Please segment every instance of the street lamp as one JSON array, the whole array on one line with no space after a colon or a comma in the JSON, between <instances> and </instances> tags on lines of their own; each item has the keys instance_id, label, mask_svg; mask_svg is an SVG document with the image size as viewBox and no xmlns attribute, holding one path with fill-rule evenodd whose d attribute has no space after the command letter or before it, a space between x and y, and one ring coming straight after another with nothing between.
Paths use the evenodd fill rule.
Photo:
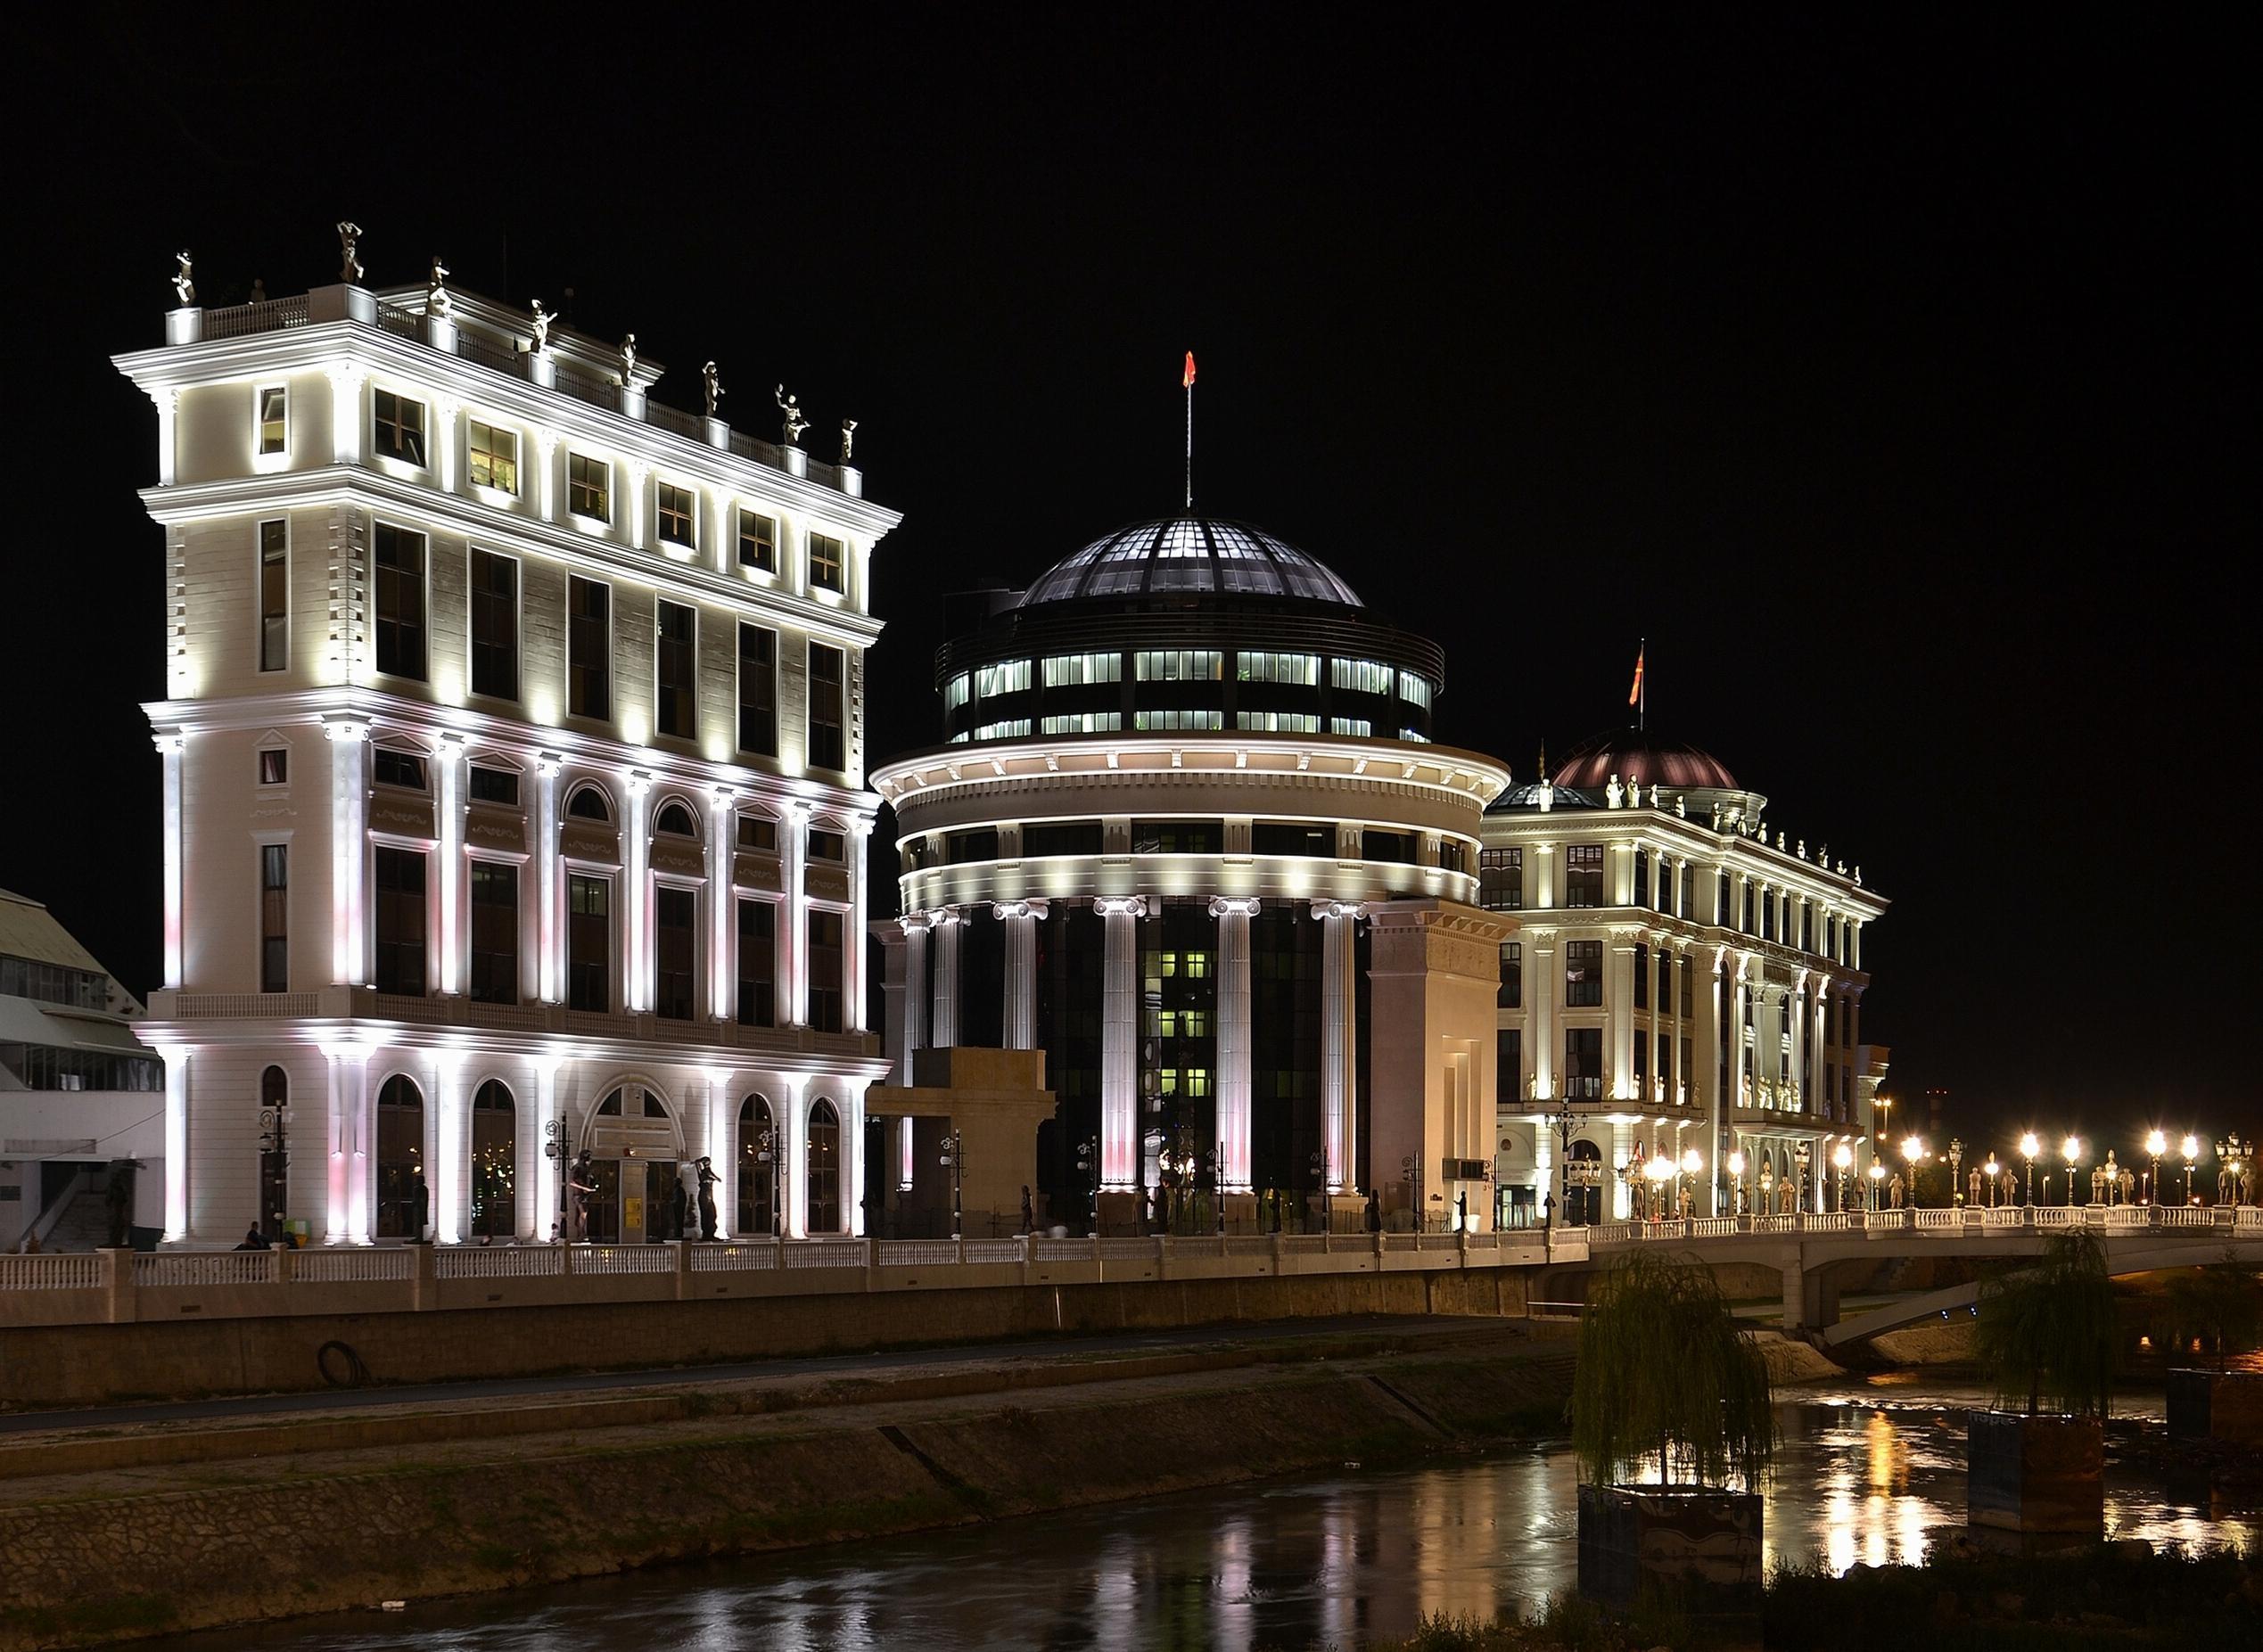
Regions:
<instances>
[{"instance_id":1,"label":"street lamp","mask_svg":"<svg viewBox=\"0 0 2263 1652\"><path fill-rule=\"evenodd\" d=\"M1913 1134L1904 1139L1901 1150L1907 1167L1908 1206L1913 1210L1917 1209L1917 1171L1924 1153L1924 1147L1921 1138Z\"/></svg>"},{"instance_id":2,"label":"street lamp","mask_svg":"<svg viewBox=\"0 0 2263 1652\"><path fill-rule=\"evenodd\" d=\"M1868 1175L1872 1184L1871 1196L1871 1208L1874 1211L1880 1209L1882 1197L1882 1184L1887 1172L1882 1163L1874 1157L1869 1165Z\"/></svg>"},{"instance_id":3,"label":"street lamp","mask_svg":"<svg viewBox=\"0 0 2263 1652\"><path fill-rule=\"evenodd\" d=\"M1815 1204L1808 1172L1812 1155L1809 1143L1802 1139L1796 1146L1795 1154L1798 1173L1798 1185L1795 1194L1794 1210L1812 1209Z\"/></svg>"},{"instance_id":4,"label":"street lamp","mask_svg":"<svg viewBox=\"0 0 2263 1652\"><path fill-rule=\"evenodd\" d=\"M1832 1163L1838 1173L1838 1202L1839 1212L1845 1213L1848 1173L1853 1159L1853 1150L1847 1143L1841 1141L1832 1154Z\"/></svg>"},{"instance_id":5,"label":"street lamp","mask_svg":"<svg viewBox=\"0 0 2263 1652\"><path fill-rule=\"evenodd\" d=\"M1746 1158L1741 1149L1732 1150L1725 1163L1733 1179L1732 1216L1744 1214L1745 1198L1743 1179L1747 1165Z\"/></svg>"},{"instance_id":6,"label":"street lamp","mask_svg":"<svg viewBox=\"0 0 2263 1652\"><path fill-rule=\"evenodd\" d=\"M1099 1144L1096 1138L1088 1137L1076 1149L1076 1164L1080 1175L1087 1180L1090 1187L1090 1237L1098 1237L1098 1202L1099 1188Z\"/></svg>"},{"instance_id":7,"label":"street lamp","mask_svg":"<svg viewBox=\"0 0 2263 1652\"><path fill-rule=\"evenodd\" d=\"M758 1163L768 1166L770 1186L773 1237L780 1237L782 1234L782 1212L780 1209L778 1172L780 1168L780 1155L776 1150L776 1138L771 1128L765 1126L759 1130L756 1139L756 1159Z\"/></svg>"},{"instance_id":8,"label":"street lamp","mask_svg":"<svg viewBox=\"0 0 2263 1652\"><path fill-rule=\"evenodd\" d=\"M261 1174L260 1203L263 1207L274 1203L275 1197L287 1196L289 1156L288 1130L292 1119L292 1110L288 1105L261 1107L259 1116ZM274 1243L286 1240L283 1227L286 1212L283 1208L259 1210L259 1230Z\"/></svg>"},{"instance_id":9,"label":"street lamp","mask_svg":"<svg viewBox=\"0 0 2263 1652\"><path fill-rule=\"evenodd\" d=\"M2168 1139L2164 1132L2155 1128L2148 1133L2144 1143L2152 1161L2147 1183L2146 1196L2148 1204L2158 1203L2159 1197L2158 1181L2160 1160L2168 1149Z\"/></svg>"},{"instance_id":10,"label":"street lamp","mask_svg":"<svg viewBox=\"0 0 2263 1652\"><path fill-rule=\"evenodd\" d=\"M1651 1185L1651 1204L1660 1219L1663 1215L1666 1184L1674 1179L1676 1172L1675 1162L1660 1150L1648 1162L1643 1173Z\"/></svg>"},{"instance_id":11,"label":"street lamp","mask_svg":"<svg viewBox=\"0 0 2263 1652\"><path fill-rule=\"evenodd\" d=\"M1991 1209L1999 1203L2001 1166L1992 1150L1983 1170L1990 1183L1989 1204Z\"/></svg>"},{"instance_id":12,"label":"street lamp","mask_svg":"<svg viewBox=\"0 0 2263 1652\"><path fill-rule=\"evenodd\" d=\"M1704 1159L1699 1150L1692 1147L1686 1149L1682 1156L1681 1166L1683 1174L1693 1186L1704 1165Z\"/></svg>"},{"instance_id":13,"label":"street lamp","mask_svg":"<svg viewBox=\"0 0 2263 1652\"><path fill-rule=\"evenodd\" d=\"M954 1127L942 1137L940 1164L950 1173L953 1203L951 1238L956 1241L963 1238L963 1139L960 1130Z\"/></svg>"},{"instance_id":14,"label":"street lamp","mask_svg":"<svg viewBox=\"0 0 2263 1652\"><path fill-rule=\"evenodd\" d=\"M1560 1097L1552 1122L1560 1141L1557 1166L1556 1215L1558 1220L1567 1220L1566 1202L1568 1195L1568 1152L1570 1140L1576 1121L1568 1095Z\"/></svg>"},{"instance_id":15,"label":"street lamp","mask_svg":"<svg viewBox=\"0 0 2263 1652\"><path fill-rule=\"evenodd\" d=\"M2024 1203L2031 1207L2033 1204L2033 1162L2041 1150L2040 1139L2035 1132L2029 1131L2022 1135L2020 1144L2020 1151L2026 1163L2026 1190Z\"/></svg>"},{"instance_id":16,"label":"street lamp","mask_svg":"<svg viewBox=\"0 0 2263 1652\"><path fill-rule=\"evenodd\" d=\"M2195 1135L2188 1133L2183 1138L2180 1147L2181 1154L2185 1162L2185 1203L2189 1205L2193 1202L2193 1168L2199 1154L2199 1141Z\"/></svg>"},{"instance_id":17,"label":"street lamp","mask_svg":"<svg viewBox=\"0 0 2263 1652\"><path fill-rule=\"evenodd\" d=\"M1952 1205L1962 1205L1966 1202L1964 1190L1961 1179L1961 1166L1963 1150L1960 1138L1953 1138L1948 1149L1947 1155L1951 1169Z\"/></svg>"},{"instance_id":18,"label":"street lamp","mask_svg":"<svg viewBox=\"0 0 2263 1652\"><path fill-rule=\"evenodd\" d=\"M2069 1135L2062 1143L2061 1155L2067 1167L2068 1182L2067 1203L2070 1208L2075 1203L2076 1172L2081 1159L2082 1145L2078 1136Z\"/></svg>"}]
</instances>

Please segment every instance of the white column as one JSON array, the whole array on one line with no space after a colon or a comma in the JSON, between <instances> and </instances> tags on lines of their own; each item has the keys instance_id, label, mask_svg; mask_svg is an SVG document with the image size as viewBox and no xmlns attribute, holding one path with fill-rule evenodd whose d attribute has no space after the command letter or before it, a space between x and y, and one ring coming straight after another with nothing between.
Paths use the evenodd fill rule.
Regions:
<instances>
[{"instance_id":1,"label":"white column","mask_svg":"<svg viewBox=\"0 0 2263 1652\"><path fill-rule=\"evenodd\" d=\"M992 912L1005 923L1003 1026L1007 1048L1016 1049L1036 1048L1036 926L1048 914L1049 903L1042 899L992 903Z\"/></svg>"},{"instance_id":2,"label":"white column","mask_svg":"<svg viewBox=\"0 0 2263 1652\"><path fill-rule=\"evenodd\" d=\"M539 509L544 522L555 522L557 518L557 456L558 440L555 433L546 431L538 433L536 442L539 456Z\"/></svg>"},{"instance_id":3,"label":"white column","mask_svg":"<svg viewBox=\"0 0 2263 1652\"><path fill-rule=\"evenodd\" d=\"M710 990L708 999L712 1019L720 1023L733 1020L737 1013L737 988L735 965L737 902L734 888L735 844L735 788L717 785L711 794L708 852L708 882L711 934Z\"/></svg>"},{"instance_id":4,"label":"white column","mask_svg":"<svg viewBox=\"0 0 2263 1652\"><path fill-rule=\"evenodd\" d=\"M1252 1147L1251 921L1258 914L1262 902L1255 897L1221 897L1211 900L1208 909L1218 925L1216 996L1218 1013L1215 1163L1222 1188L1242 1193L1250 1190Z\"/></svg>"},{"instance_id":5,"label":"white column","mask_svg":"<svg viewBox=\"0 0 2263 1652\"><path fill-rule=\"evenodd\" d=\"M432 454L440 492L455 492L456 487L457 421L461 404L452 397L438 396L434 399L435 426L432 435Z\"/></svg>"},{"instance_id":6,"label":"white column","mask_svg":"<svg viewBox=\"0 0 2263 1652\"><path fill-rule=\"evenodd\" d=\"M1609 1080L1605 1093L1618 1100L1635 1100L1648 1107L1649 1098L1640 1095L1633 1079L1633 1044L1636 1035L1633 990L1634 943L1614 936L1608 943L1609 965L1605 997Z\"/></svg>"},{"instance_id":7,"label":"white column","mask_svg":"<svg viewBox=\"0 0 2263 1652\"><path fill-rule=\"evenodd\" d=\"M555 1225L560 1227L560 1196L564 1160L546 1151L555 1140L562 1155L567 1154L570 1144L552 1129L558 1120L556 1076L562 1057L545 1054L532 1058L536 1077L536 1114L541 1148L535 1181L535 1204L531 1215L531 1231L537 1240L547 1240Z\"/></svg>"},{"instance_id":8,"label":"white column","mask_svg":"<svg viewBox=\"0 0 2263 1652\"><path fill-rule=\"evenodd\" d=\"M779 983L778 997L784 1027L807 1026L807 927L806 867L810 806L805 801L793 800L784 810L779 824L779 851L785 898L780 914L785 931L780 958L784 978Z\"/></svg>"},{"instance_id":9,"label":"white column","mask_svg":"<svg viewBox=\"0 0 2263 1652\"><path fill-rule=\"evenodd\" d=\"M342 1158L339 1172L343 1180L347 1242L363 1245L370 1243L372 1224L371 1178L374 1173L374 1147L367 1082L368 1048L357 1045L343 1049L341 1073Z\"/></svg>"},{"instance_id":10,"label":"white column","mask_svg":"<svg viewBox=\"0 0 2263 1652\"><path fill-rule=\"evenodd\" d=\"M1632 1214L1631 1179L1639 1179L1639 1166L1636 1179L1622 1173L1628 1167L1633 1149L1633 1125L1615 1122L1612 1126L1611 1184L1612 1219L1621 1221L1628 1220Z\"/></svg>"},{"instance_id":11,"label":"white column","mask_svg":"<svg viewBox=\"0 0 2263 1652\"><path fill-rule=\"evenodd\" d=\"M704 1072L708 1088L702 1151L712 1159L712 1167L723 1179L717 1189L717 1237L727 1240L732 1237L731 1224L736 1216L737 1163L732 1152L728 1096L729 1071L712 1067Z\"/></svg>"},{"instance_id":12,"label":"white column","mask_svg":"<svg viewBox=\"0 0 2263 1652\"><path fill-rule=\"evenodd\" d=\"M367 374L359 365L349 364L331 368L327 374L333 390L333 462L340 464L355 464L360 462L362 415L360 391Z\"/></svg>"},{"instance_id":13,"label":"white column","mask_svg":"<svg viewBox=\"0 0 2263 1652\"><path fill-rule=\"evenodd\" d=\"M902 1043L898 1054L897 1084L906 1087L913 1085L916 1051L926 1046L926 1015L928 1002L926 960L927 937L931 924L928 914L916 912L899 918L905 938L905 983L902 997ZM909 1114L900 1117L897 1127L897 1190L909 1191L916 1177L916 1120Z\"/></svg>"},{"instance_id":14,"label":"white column","mask_svg":"<svg viewBox=\"0 0 2263 1652\"><path fill-rule=\"evenodd\" d=\"M438 1051L433 1060L437 1136L433 1158L434 1175L430 1180L435 1241L446 1245L459 1245L470 1227L471 1186L471 1133L463 1073L463 1052L454 1049Z\"/></svg>"},{"instance_id":15,"label":"white column","mask_svg":"<svg viewBox=\"0 0 2263 1652\"><path fill-rule=\"evenodd\" d=\"M1130 1189L1138 1183L1140 1147L1139 1080L1140 1022L1137 921L1148 912L1145 897L1096 897L1092 908L1104 921L1105 962L1103 1000L1101 1157L1103 1186L1112 1189Z\"/></svg>"},{"instance_id":16,"label":"white column","mask_svg":"<svg viewBox=\"0 0 2263 1652\"><path fill-rule=\"evenodd\" d=\"M535 898L538 908L539 997L544 1004L557 1004L564 999L564 905L559 852L561 827L557 781L562 761L558 754L544 751L537 757L538 807L533 826L537 836Z\"/></svg>"},{"instance_id":17,"label":"white column","mask_svg":"<svg viewBox=\"0 0 2263 1652\"><path fill-rule=\"evenodd\" d=\"M324 723L325 736L332 743L332 806L333 982L338 984L362 984L368 979L368 953L364 927L366 853L366 725L350 719Z\"/></svg>"},{"instance_id":18,"label":"white column","mask_svg":"<svg viewBox=\"0 0 2263 1652\"><path fill-rule=\"evenodd\" d=\"M871 1030L867 978L869 937L867 932L868 918L867 855L872 821L860 816L850 819L847 834L848 874L852 908L843 930L843 972L844 1029L858 1034Z\"/></svg>"},{"instance_id":19,"label":"white column","mask_svg":"<svg viewBox=\"0 0 2263 1652\"><path fill-rule=\"evenodd\" d=\"M841 1097L843 1139L841 1155L842 1192L841 1204L843 1221L851 1237L863 1237L866 1232L863 1197L865 1184L865 1108L867 1081L851 1081L846 1085Z\"/></svg>"},{"instance_id":20,"label":"white column","mask_svg":"<svg viewBox=\"0 0 2263 1652\"><path fill-rule=\"evenodd\" d=\"M165 1212L163 1240L170 1245L184 1242L190 1237L190 1140L189 1123L191 1052L185 1048L170 1045L161 1051L165 1060Z\"/></svg>"},{"instance_id":21,"label":"white column","mask_svg":"<svg viewBox=\"0 0 2263 1652\"><path fill-rule=\"evenodd\" d=\"M1784 1013L1789 1019L1790 1044L1789 1071L1791 1082L1798 1087L1801 1108L1812 1121L1818 1113L1818 1097L1807 1074L1807 1048L1806 970L1797 972L1795 984L1784 999Z\"/></svg>"},{"instance_id":22,"label":"white column","mask_svg":"<svg viewBox=\"0 0 2263 1652\"><path fill-rule=\"evenodd\" d=\"M151 391L159 416L159 486L171 486L176 482L177 472L177 439L178 390L170 388Z\"/></svg>"},{"instance_id":23,"label":"white column","mask_svg":"<svg viewBox=\"0 0 2263 1652\"><path fill-rule=\"evenodd\" d=\"M650 898L648 867L649 822L646 802L651 782L649 772L638 768L627 774L624 832L624 1008L638 1013L651 1008Z\"/></svg>"},{"instance_id":24,"label":"white column","mask_svg":"<svg viewBox=\"0 0 2263 1652\"><path fill-rule=\"evenodd\" d=\"M1714 1197L1713 1214L1734 1214L1735 1179L1725 1168L1726 1153L1722 1148L1727 1118L1724 1086L1719 1080L1722 1008L1724 995L1721 948L1692 955L1689 962L1707 965L1707 976L1697 997L1692 1058L1698 1064L1697 1073L1690 1076L1692 1097L1703 1099L1708 1120L1710 1183Z\"/></svg>"},{"instance_id":25,"label":"white column","mask_svg":"<svg viewBox=\"0 0 2263 1652\"><path fill-rule=\"evenodd\" d=\"M963 918L955 908L943 908L929 914L934 942L933 984L929 1039L931 1048L948 1048L957 1045L958 970Z\"/></svg>"},{"instance_id":26,"label":"white column","mask_svg":"<svg viewBox=\"0 0 2263 1652\"><path fill-rule=\"evenodd\" d=\"M789 1238L807 1238L808 1122L807 1117L807 1077L801 1075L783 1075L780 1115L778 1122L778 1149L783 1155L778 1179L779 1196L784 1206L782 1232Z\"/></svg>"},{"instance_id":27,"label":"white column","mask_svg":"<svg viewBox=\"0 0 2263 1652\"><path fill-rule=\"evenodd\" d=\"M1559 1093L1554 1069L1560 1052L1557 1013L1562 990L1561 973L1553 965L1554 949L1553 931L1535 931L1525 945L1526 971L1523 997L1526 1010L1526 1054L1531 1070L1530 1097L1535 1104L1552 1100Z\"/></svg>"},{"instance_id":28,"label":"white column","mask_svg":"<svg viewBox=\"0 0 2263 1652\"><path fill-rule=\"evenodd\" d=\"M161 756L163 801L162 844L164 926L163 934L163 986L177 990L185 982L185 907L182 773L185 736L170 732L153 736L155 746Z\"/></svg>"},{"instance_id":29,"label":"white column","mask_svg":"<svg viewBox=\"0 0 2263 1652\"><path fill-rule=\"evenodd\" d=\"M1323 921L1322 1072L1323 1142L1328 1190L1332 1194L1354 1191L1354 1161L1356 1145L1356 1031L1355 923L1364 908L1355 904L1321 900L1312 903L1313 914Z\"/></svg>"},{"instance_id":30,"label":"white column","mask_svg":"<svg viewBox=\"0 0 2263 1652\"><path fill-rule=\"evenodd\" d=\"M1807 1028L1806 1080L1808 1095L1836 1109L1837 1096L1824 1096L1823 1070L1829 1048L1822 1037L1822 1007L1828 986L1828 977L1818 975L1811 978L1805 1006Z\"/></svg>"},{"instance_id":31,"label":"white column","mask_svg":"<svg viewBox=\"0 0 2263 1652\"><path fill-rule=\"evenodd\" d=\"M326 1088L326 1134L325 1140L326 1190L325 1243L333 1245L342 1242L349 1233L346 1174L346 1153L349 1137L345 1109L344 1055L338 1046L325 1046Z\"/></svg>"},{"instance_id":32,"label":"white column","mask_svg":"<svg viewBox=\"0 0 2263 1652\"><path fill-rule=\"evenodd\" d=\"M440 990L442 995L454 995L463 990L468 958L468 926L464 920L465 867L465 787L463 782L465 751L464 736L452 731L441 735L439 766L440 798L438 872L440 921Z\"/></svg>"}]
</instances>

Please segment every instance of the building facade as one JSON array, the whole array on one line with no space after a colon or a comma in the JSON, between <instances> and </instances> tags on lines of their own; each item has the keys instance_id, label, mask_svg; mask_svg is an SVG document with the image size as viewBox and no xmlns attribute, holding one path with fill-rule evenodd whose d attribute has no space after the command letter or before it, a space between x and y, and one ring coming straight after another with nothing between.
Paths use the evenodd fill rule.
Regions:
<instances>
[{"instance_id":1,"label":"building facade","mask_svg":"<svg viewBox=\"0 0 2263 1652\"><path fill-rule=\"evenodd\" d=\"M545 1238L572 1225L563 1188L576 1155L589 1155L589 1237L658 1237L687 1166L713 1160L723 1231L859 1232L863 1090L887 1070L865 1024L863 850L876 804L863 785L862 690L873 547L899 518L864 499L858 471L764 440L647 399L660 364L436 283L377 293L351 278L298 298L169 315L166 346L117 360L159 407L158 481L142 497L163 533L168 697L146 708L163 766L164 982L136 1031L165 1062L165 1237L202 1244L286 1221L332 1245L412 1237L422 1178L432 1237L444 1242ZM263 1108L287 1128L262 1147Z\"/></svg>"},{"instance_id":2,"label":"building facade","mask_svg":"<svg viewBox=\"0 0 2263 1652\"><path fill-rule=\"evenodd\" d=\"M1509 779L1492 760L1428 742L1444 659L1433 643L1385 623L1322 563L1262 530L1189 513L1121 529L1074 553L1028 587L960 601L936 664L945 741L876 770L873 783L897 816L902 919L885 924L887 1048L908 1075L914 1049L968 1045L1043 1049L1058 1112L1038 1142L1037 1177L1055 1221L1081 1227L1089 1205L1106 1227L1150 1219L1141 1196L1198 1193L1203 1223L1247 1227L1280 1210L1357 1224L1369 1189L1390 1215L1425 1207L1436 1226L1466 1198L1475 1224L1490 1220L1494 957L1510 924L1476 909L1482 810ZM913 1181L913 1135L894 1137L899 1187Z\"/></svg>"},{"instance_id":3,"label":"building facade","mask_svg":"<svg viewBox=\"0 0 2263 1652\"><path fill-rule=\"evenodd\" d=\"M1483 819L1477 904L1518 919L1518 932L1501 943L1496 1005L1500 1135L1494 1175L1506 1220L1521 1221L1554 1188L1569 1220L1625 1218L1690 1193L1694 1212L1837 1208L1844 1181L1867 1186L1872 1100L1888 1054L1861 1041L1864 931L1889 904L1826 849L1767 827L1767 802L1705 751L1631 728L1589 741L1540 781L1502 793ZM1651 1181L1643 1172L1662 1159L1675 1170Z\"/></svg>"}]
</instances>

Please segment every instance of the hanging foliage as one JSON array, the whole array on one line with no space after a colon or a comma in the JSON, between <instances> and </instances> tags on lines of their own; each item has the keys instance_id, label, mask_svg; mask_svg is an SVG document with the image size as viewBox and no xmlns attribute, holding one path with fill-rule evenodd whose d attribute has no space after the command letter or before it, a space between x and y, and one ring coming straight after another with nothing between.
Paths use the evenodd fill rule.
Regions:
<instances>
[{"instance_id":1,"label":"hanging foliage","mask_svg":"<svg viewBox=\"0 0 2263 1652\"><path fill-rule=\"evenodd\" d=\"M1985 1283L1979 1295L1974 1355L2002 1407L2103 1418L2109 1411L2119 1331L2109 1268L2103 1239L2086 1229L2073 1229L2050 1237L2037 1263Z\"/></svg>"}]
</instances>

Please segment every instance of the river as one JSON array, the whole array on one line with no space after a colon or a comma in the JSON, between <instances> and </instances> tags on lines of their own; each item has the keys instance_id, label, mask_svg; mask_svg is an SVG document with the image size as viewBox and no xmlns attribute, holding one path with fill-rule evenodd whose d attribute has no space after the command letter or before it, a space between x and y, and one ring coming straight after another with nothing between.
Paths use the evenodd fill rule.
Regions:
<instances>
[{"instance_id":1,"label":"river","mask_svg":"<svg viewBox=\"0 0 2263 1652\"><path fill-rule=\"evenodd\" d=\"M1575 1464L1561 1440L1409 1466L1347 1465L1332 1474L1076 1510L907 1537L776 1553L517 1592L147 1643L182 1652L725 1652L739 1649L1093 1648L1296 1648L1407 1633L1426 1613L1493 1616L1572 1587L1576 1570ZM1963 1410L1981 1401L1978 1389L1921 1377L1889 1376L1810 1389L1779 1408L1782 1441L1765 1511L1767 1551L1844 1567L1918 1559L1930 1529L1963 1522ZM2263 1520L2253 1514L2210 1520L2141 1472L2109 1466L2107 1534L2182 1546L2263 1543ZM2159 1393L2118 1398L2118 1415L2160 1418ZM1126 1441L1125 1450L1169 1451L1169 1440Z\"/></svg>"}]
</instances>

